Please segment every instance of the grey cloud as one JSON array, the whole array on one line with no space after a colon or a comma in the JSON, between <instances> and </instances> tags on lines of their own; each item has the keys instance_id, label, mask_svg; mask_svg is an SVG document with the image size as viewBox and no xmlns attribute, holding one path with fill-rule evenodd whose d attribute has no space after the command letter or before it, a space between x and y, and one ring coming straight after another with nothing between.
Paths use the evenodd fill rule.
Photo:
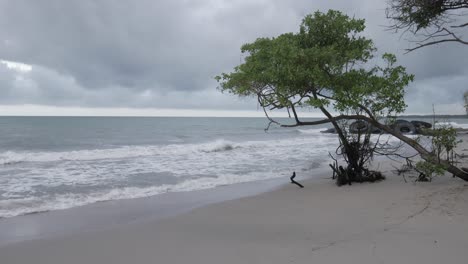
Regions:
<instances>
[{"instance_id":1,"label":"grey cloud","mask_svg":"<svg viewBox=\"0 0 468 264\"><path fill-rule=\"evenodd\" d=\"M30 1L18 0L1 6L1 21L4 44L0 51L1 58L44 66L75 77L80 84L87 88L96 89L114 85L146 89L155 82L161 83L159 88L190 90L204 88L207 79L215 75L221 69L226 69L235 61L239 46L246 41L245 32L256 35L263 30L255 30L256 26L274 28L270 22L276 20L276 16L262 19L262 11L267 4L252 4L248 1L225 8L214 8L209 5L216 1L189 1L151 1L147 0L127 1L93 1L89 0L71 1Z\"/></svg>"},{"instance_id":2,"label":"grey cloud","mask_svg":"<svg viewBox=\"0 0 468 264\"><path fill-rule=\"evenodd\" d=\"M218 93L212 77L221 72L231 70L240 60L239 46L262 36L274 36L285 32L296 31L303 16L317 10L338 9L367 21L366 34L374 39L377 46L381 52L388 51L396 53L401 63L417 76L416 81L408 90L408 100L415 112L426 108L424 100L437 94L436 103L453 102L463 88L464 77L468 72L468 48L449 44L443 46L430 48L403 55L403 51L409 44L405 37L385 31L384 25L388 24L384 12L386 0L349 1L263 0L216 1L212 0L136 0L132 1L94 0L48 0L40 1L18 0L0 0L0 59L23 62L33 65L33 71L25 75L23 82L16 80L18 73L0 66L0 83L5 95L0 100L1 104L30 103L69 106L101 106L203 108L226 109L255 109L255 100L241 99ZM441 89L450 89L450 93L440 93Z\"/></svg>"},{"instance_id":3,"label":"grey cloud","mask_svg":"<svg viewBox=\"0 0 468 264\"><path fill-rule=\"evenodd\" d=\"M8 68L5 64L0 63L0 87L2 87L2 95L0 98L0 104L38 104L56 106L109 107L125 107L148 108L157 106L159 108L172 108L176 106L183 109L204 109L209 108L220 109L224 108L229 109L246 109L255 110L255 104L253 100L248 98L242 99L223 94L214 89L202 89L190 91L170 90L161 90L143 89L137 90L125 87L118 86L114 86L97 90L87 89L79 85L73 77L64 75L46 68L39 66L33 67L32 71L24 72L19 72L13 69Z\"/></svg>"},{"instance_id":4,"label":"grey cloud","mask_svg":"<svg viewBox=\"0 0 468 264\"><path fill-rule=\"evenodd\" d=\"M458 75L456 76L452 76L429 78L423 80L415 83L408 88L406 99L409 104L408 110L412 112L422 112L431 113L433 104L436 105L436 112L439 113L438 108L443 108L443 105L458 105L462 106L464 104L463 99L463 95L468 89L468 75ZM449 113L450 109L444 109L443 115ZM457 109L451 109L455 111Z\"/></svg>"}]
</instances>

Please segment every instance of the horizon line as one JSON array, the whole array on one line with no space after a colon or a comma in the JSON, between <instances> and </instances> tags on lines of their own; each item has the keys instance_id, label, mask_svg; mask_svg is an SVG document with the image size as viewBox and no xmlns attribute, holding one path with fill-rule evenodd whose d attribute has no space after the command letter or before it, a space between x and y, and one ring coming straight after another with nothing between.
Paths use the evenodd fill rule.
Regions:
<instances>
[{"instance_id":1,"label":"horizon line","mask_svg":"<svg viewBox=\"0 0 468 264\"><path fill-rule=\"evenodd\" d=\"M265 113L257 109L247 110L235 109L237 110L219 109L192 109L170 108L141 108L119 107L78 107L54 106L27 104L21 105L0 105L0 116L7 117L214 117L265 118ZM304 109L306 111L299 111L301 118L326 118L322 113L313 111L308 111ZM267 114L273 118L291 118L286 111L272 111ZM435 114L429 113L403 113L395 116L433 116ZM466 113L457 111L459 113L444 113L436 114L435 116L467 116Z\"/></svg>"}]
</instances>

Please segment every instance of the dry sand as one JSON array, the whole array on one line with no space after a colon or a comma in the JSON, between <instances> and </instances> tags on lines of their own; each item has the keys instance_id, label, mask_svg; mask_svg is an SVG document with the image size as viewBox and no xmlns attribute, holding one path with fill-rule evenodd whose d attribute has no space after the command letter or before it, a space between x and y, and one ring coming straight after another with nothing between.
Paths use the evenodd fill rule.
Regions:
<instances>
[{"instance_id":1,"label":"dry sand","mask_svg":"<svg viewBox=\"0 0 468 264\"><path fill-rule=\"evenodd\" d=\"M407 183L399 176L392 174L387 165L384 172L389 179L379 183L337 187L329 180L303 182L306 188L300 189L291 184L277 190L254 196L207 206L178 216L106 230L18 243L0 248L0 264L18 263L53 264L93 263L132 264L148 263L177 264L218 264L263 263L267 264L306 263L334 264L419 263L468 263L468 183L448 176L435 178L432 183L415 183L409 177Z\"/></svg>"}]
</instances>

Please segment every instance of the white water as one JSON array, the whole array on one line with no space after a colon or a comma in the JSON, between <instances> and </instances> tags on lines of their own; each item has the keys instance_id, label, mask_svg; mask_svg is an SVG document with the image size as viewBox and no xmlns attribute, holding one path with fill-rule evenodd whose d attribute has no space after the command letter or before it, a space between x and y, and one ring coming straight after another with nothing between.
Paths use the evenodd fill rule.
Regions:
<instances>
[{"instance_id":1,"label":"white water","mask_svg":"<svg viewBox=\"0 0 468 264\"><path fill-rule=\"evenodd\" d=\"M294 170L303 175L309 175L311 170L321 165L326 159L326 153L335 149L337 141L335 135L324 135L318 132L316 134L276 140L233 142L221 139L206 143L192 144L179 144L148 146L127 146L109 149L82 150L65 152L18 152L10 151L0 154L3 173L14 173L15 177L0 177L0 185L4 186L2 196L7 199L0 200L0 217L7 217L36 212L64 209L101 201L145 197L167 192L176 192L206 189L222 185L268 179L287 176Z\"/></svg>"},{"instance_id":2,"label":"white water","mask_svg":"<svg viewBox=\"0 0 468 264\"><path fill-rule=\"evenodd\" d=\"M436 122L436 127L447 126L451 127L456 128L468 129L468 124L463 124L455 122L438 122L437 124Z\"/></svg>"},{"instance_id":3,"label":"white water","mask_svg":"<svg viewBox=\"0 0 468 264\"><path fill-rule=\"evenodd\" d=\"M0 127L0 148L0 217L9 217L31 213L69 208L102 201L145 197L168 192L178 192L207 189L222 185L284 177L286 182L292 171L296 171L299 177L314 175L314 170L327 164L329 152L335 152L338 142L336 135L320 133L325 128L276 129L267 134L263 131L264 125L253 119L180 119L176 122L171 119L76 119L45 118L17 120L12 118L11 123ZM468 128L468 124L449 122L454 127ZM380 140L395 143L398 139L382 136Z\"/></svg>"}]
</instances>

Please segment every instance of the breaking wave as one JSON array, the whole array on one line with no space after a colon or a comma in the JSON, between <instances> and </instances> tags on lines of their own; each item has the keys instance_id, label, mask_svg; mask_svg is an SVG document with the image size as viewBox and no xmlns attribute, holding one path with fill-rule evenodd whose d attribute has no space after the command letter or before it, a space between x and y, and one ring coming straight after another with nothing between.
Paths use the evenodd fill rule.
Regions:
<instances>
[{"instance_id":1,"label":"breaking wave","mask_svg":"<svg viewBox=\"0 0 468 264\"><path fill-rule=\"evenodd\" d=\"M209 153L212 152L220 152L227 151L242 147L241 145L221 139L206 143L198 144L181 144L146 146L126 146L117 148L105 149L84 150L57 152L23 152L7 151L0 154L0 165L10 165L25 162L46 162L69 161L87 161L107 159L115 159L132 158L157 155L169 155L199 152Z\"/></svg>"},{"instance_id":2,"label":"breaking wave","mask_svg":"<svg viewBox=\"0 0 468 264\"><path fill-rule=\"evenodd\" d=\"M326 128L322 128L318 129L298 129L298 132L302 134L317 134L322 132L326 130Z\"/></svg>"},{"instance_id":3,"label":"breaking wave","mask_svg":"<svg viewBox=\"0 0 468 264\"><path fill-rule=\"evenodd\" d=\"M176 192L198 190L224 185L288 176L292 169L299 171L308 171L318 167L325 161L323 154L333 148L338 143L335 136L323 136L318 131L316 136L291 137L279 140L265 140L234 142L221 139L205 143L135 146L128 146L109 149L102 149L53 152L19 152L9 151L0 153L0 173L14 175L14 177L0 177L0 217L10 217L18 215L69 208L102 201L145 197L168 192Z\"/></svg>"}]
</instances>

